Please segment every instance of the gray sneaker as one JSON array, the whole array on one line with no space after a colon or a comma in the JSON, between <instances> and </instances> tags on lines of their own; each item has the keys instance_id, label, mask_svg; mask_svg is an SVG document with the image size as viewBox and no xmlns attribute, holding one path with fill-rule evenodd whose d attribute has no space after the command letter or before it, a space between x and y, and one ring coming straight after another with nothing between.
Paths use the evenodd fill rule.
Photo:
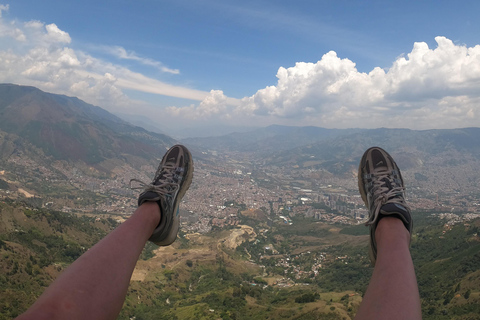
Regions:
<instances>
[{"instance_id":1,"label":"gray sneaker","mask_svg":"<svg viewBox=\"0 0 480 320\"><path fill-rule=\"evenodd\" d=\"M358 174L358 182L359 190L363 200L369 211L369 218L366 224L370 227L370 258L374 266L377 254L377 249L375 237L375 231L380 219L385 216L392 216L400 219L411 235L413 224L410 210L405 201L405 190L402 176L397 165L391 156L384 150L378 147L372 147L365 152L360 162Z\"/></svg>"},{"instance_id":2,"label":"gray sneaker","mask_svg":"<svg viewBox=\"0 0 480 320\"><path fill-rule=\"evenodd\" d=\"M143 188L143 192L139 196L138 207L147 201L157 202L161 211L161 218L160 222L148 240L160 246L168 246L176 240L179 227L179 204L191 184L194 170L192 156L186 147L182 145L175 145L169 149L162 159L156 172L153 181L148 185L139 180L133 179L129 182L139 182L142 186L133 189Z\"/></svg>"}]
</instances>

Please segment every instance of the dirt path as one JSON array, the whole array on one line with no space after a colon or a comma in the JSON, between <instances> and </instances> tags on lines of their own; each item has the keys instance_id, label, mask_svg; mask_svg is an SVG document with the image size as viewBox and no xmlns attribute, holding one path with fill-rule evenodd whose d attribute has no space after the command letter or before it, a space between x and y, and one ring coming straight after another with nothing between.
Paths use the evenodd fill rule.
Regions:
<instances>
[{"instance_id":1,"label":"dirt path","mask_svg":"<svg viewBox=\"0 0 480 320\"><path fill-rule=\"evenodd\" d=\"M241 244L246 241L251 241L255 239L256 237L256 233L255 233L253 228L249 226L244 225L240 225L240 229L233 229L227 238L225 238L225 243L224 241L225 246L231 249L235 249Z\"/></svg>"}]
</instances>

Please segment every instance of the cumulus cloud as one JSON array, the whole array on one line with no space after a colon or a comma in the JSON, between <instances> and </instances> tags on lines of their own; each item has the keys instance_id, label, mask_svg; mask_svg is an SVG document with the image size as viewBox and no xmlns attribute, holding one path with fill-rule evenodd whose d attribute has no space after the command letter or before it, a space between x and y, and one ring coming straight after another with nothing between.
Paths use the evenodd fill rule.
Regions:
<instances>
[{"instance_id":1,"label":"cumulus cloud","mask_svg":"<svg viewBox=\"0 0 480 320\"><path fill-rule=\"evenodd\" d=\"M6 5L0 4L0 19L2 16L2 11L7 11L9 10L9 6L8 4Z\"/></svg>"},{"instance_id":2,"label":"cumulus cloud","mask_svg":"<svg viewBox=\"0 0 480 320\"><path fill-rule=\"evenodd\" d=\"M45 36L45 40L46 39L53 42L60 43L65 43L67 44L71 42L71 39L68 33L61 30L54 24L50 24L45 26L45 28L47 32Z\"/></svg>"},{"instance_id":3,"label":"cumulus cloud","mask_svg":"<svg viewBox=\"0 0 480 320\"><path fill-rule=\"evenodd\" d=\"M0 38L11 38L16 41L21 42L25 42L26 38L23 32L18 28L9 28L4 26L0 24Z\"/></svg>"},{"instance_id":4,"label":"cumulus cloud","mask_svg":"<svg viewBox=\"0 0 480 320\"><path fill-rule=\"evenodd\" d=\"M31 48L34 47L57 47L70 44L72 39L68 33L58 28L58 26L54 23L46 25L39 21L31 21L24 23L20 23L13 21L8 24L0 21L0 24L7 30L16 30L22 33L23 37L23 42L27 41L26 45ZM13 49L18 49L18 47L11 43Z\"/></svg>"},{"instance_id":5,"label":"cumulus cloud","mask_svg":"<svg viewBox=\"0 0 480 320\"><path fill-rule=\"evenodd\" d=\"M430 48L423 42L415 43L411 52L396 59L389 69L375 68L368 73L359 72L354 62L348 59L338 57L334 51L328 52L316 63L299 62L289 68L280 67L277 73L277 84L258 90L254 95L235 101L229 101L221 91L213 90L200 104L181 107L169 107L168 112L173 116L192 119L234 119L235 123L264 125L275 123L295 125L310 125L341 128L354 127L405 127L417 129L479 126L480 106L480 46L469 47L456 44L444 37L436 37L437 48Z\"/></svg>"},{"instance_id":6,"label":"cumulus cloud","mask_svg":"<svg viewBox=\"0 0 480 320\"><path fill-rule=\"evenodd\" d=\"M185 106L173 106L166 109L170 117L185 119L214 121L219 119L238 125L261 125L270 124L311 125L342 128L351 127L405 127L419 129L479 126L480 110L480 45L470 47L455 43L444 37L435 37L436 47L431 49L425 42L414 43L412 51L397 58L388 69L376 68L367 73L359 72L354 61L340 57L333 51L327 53L317 62L299 62L291 67L279 67L277 74L278 83L259 90L251 96L238 99L227 97L222 90L203 91L169 84L133 71L121 65L105 61L73 47L70 35L55 24L48 24L38 21L23 22L6 20L1 14L9 10L8 5L0 5L0 82L8 82L35 86L47 91L77 96L85 101L111 109L126 108L139 105L146 106L146 102L131 101L124 90L132 90L198 101L198 103ZM171 74L178 74L179 70L166 67L160 62L143 57L122 47L103 47L103 51L120 59L134 61Z\"/></svg>"},{"instance_id":7,"label":"cumulus cloud","mask_svg":"<svg viewBox=\"0 0 480 320\"><path fill-rule=\"evenodd\" d=\"M17 41L21 42L25 41L25 36L21 30L13 25L9 26L4 26L4 25L1 20L2 16L2 11L6 11L5 12L9 10L9 6L8 4L6 5L0 4L0 38L12 38Z\"/></svg>"},{"instance_id":8,"label":"cumulus cloud","mask_svg":"<svg viewBox=\"0 0 480 320\"><path fill-rule=\"evenodd\" d=\"M227 112L227 103L228 99L221 90L211 90L209 95L202 100L198 106L192 105L185 107L176 107L172 106L167 108L166 110L170 115L177 116L185 117L191 119L203 119L210 118L215 115L221 115L225 118L230 118Z\"/></svg>"},{"instance_id":9,"label":"cumulus cloud","mask_svg":"<svg viewBox=\"0 0 480 320\"><path fill-rule=\"evenodd\" d=\"M0 82L8 82L35 86L41 89L51 92L77 96L85 101L111 109L122 107L127 108L133 105L144 105L148 103L130 100L123 91L126 89L200 101L209 96L209 92L173 85L140 74L120 65L111 63L94 57L89 54L71 47L72 40L69 34L61 29L55 24L48 24L38 21L21 22L17 21L8 21L0 17L0 74ZM141 57L120 47L113 50L118 58L132 60L155 67L163 72L178 73L178 70L168 69L159 62ZM8 10L8 6L1 6L0 11Z\"/></svg>"},{"instance_id":10,"label":"cumulus cloud","mask_svg":"<svg viewBox=\"0 0 480 320\"><path fill-rule=\"evenodd\" d=\"M457 45L445 37L436 37L437 47L433 50L424 42L415 43L411 52L403 57L399 57L387 71L377 67L367 74L358 72L355 63L348 59L341 59L332 51L326 54L316 63L299 62L294 67L286 68L280 67L277 73L278 84L257 91L253 96L243 98L235 112L239 114L248 114L254 117L274 117L281 121L288 119L297 123L330 127L408 127L419 128L442 127L456 127L470 125L478 125L480 86L480 45L469 48L463 45Z\"/></svg>"}]
</instances>

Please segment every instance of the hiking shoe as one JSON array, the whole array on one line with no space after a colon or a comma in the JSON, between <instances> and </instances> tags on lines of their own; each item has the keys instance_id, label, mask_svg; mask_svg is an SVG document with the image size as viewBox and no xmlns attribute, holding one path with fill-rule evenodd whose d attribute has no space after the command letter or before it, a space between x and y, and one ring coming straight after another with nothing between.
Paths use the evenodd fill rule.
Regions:
<instances>
[{"instance_id":1,"label":"hiking shoe","mask_svg":"<svg viewBox=\"0 0 480 320\"><path fill-rule=\"evenodd\" d=\"M160 246L167 246L174 242L177 236L179 225L179 204L191 184L194 170L192 156L186 147L182 145L175 145L169 149L162 159L156 172L153 181L148 185L137 179L131 179L130 184L134 181L140 183L141 186L132 189L145 189L139 196L138 207L147 201L157 202L160 208L161 214L161 219L158 225L148 240Z\"/></svg>"},{"instance_id":2,"label":"hiking shoe","mask_svg":"<svg viewBox=\"0 0 480 320\"><path fill-rule=\"evenodd\" d=\"M411 235L413 223L410 208L406 205L405 198L405 189L402 176L397 165L391 156L384 150L378 147L372 147L365 152L360 162L358 174L358 185L361 196L365 204L369 211L369 218L366 225L370 227L370 258L374 266L377 254L377 249L375 237L375 231L379 221L382 217L389 216L398 218L402 221Z\"/></svg>"}]
</instances>

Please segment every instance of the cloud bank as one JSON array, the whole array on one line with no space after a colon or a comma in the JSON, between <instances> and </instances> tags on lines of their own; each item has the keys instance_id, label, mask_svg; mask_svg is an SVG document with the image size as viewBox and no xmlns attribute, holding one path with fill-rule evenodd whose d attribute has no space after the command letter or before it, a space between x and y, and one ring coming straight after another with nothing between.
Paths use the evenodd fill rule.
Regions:
<instances>
[{"instance_id":1,"label":"cloud bank","mask_svg":"<svg viewBox=\"0 0 480 320\"><path fill-rule=\"evenodd\" d=\"M226 96L222 90L203 91L170 84L144 75L122 66L95 57L83 51L74 49L70 35L53 24L48 24L38 21L22 22L4 19L2 14L9 10L8 5L0 5L0 82L9 82L35 86L46 91L76 96L88 102L113 110L137 112L138 105L154 107L146 102L134 101L126 95L126 89L198 101L196 104L171 106L160 112L175 120L210 123L219 122L235 125L267 125L272 123L291 125L312 125L332 128L363 127L404 127L416 129L445 128L480 126L480 45L469 47L454 42L444 37L435 37L436 47L431 49L424 41L415 43L410 53L400 55L387 70L377 67L368 73L359 72L354 62L349 59L340 57L333 51L328 52L318 62L299 62L291 67L279 67L277 74L277 84L260 89L251 96L236 99ZM103 52L122 60L133 61L170 74L180 74L179 70L166 67L162 63L139 55L122 47L103 47Z\"/></svg>"},{"instance_id":2,"label":"cloud bank","mask_svg":"<svg viewBox=\"0 0 480 320\"><path fill-rule=\"evenodd\" d=\"M8 4L6 5L0 4L0 19L2 16L2 11L7 11L9 10L9 6Z\"/></svg>"},{"instance_id":3,"label":"cloud bank","mask_svg":"<svg viewBox=\"0 0 480 320\"><path fill-rule=\"evenodd\" d=\"M125 89L200 101L208 96L209 92L169 84L153 78L148 77L117 64L102 60L80 50L73 49L71 36L54 24L48 24L38 21L21 22L13 20L9 21L2 18L1 13L9 10L8 5L0 5L0 82L8 82L26 85L31 85L50 92L76 96L88 102L113 110L120 108L124 111L133 105L147 105L140 101L133 101L124 93ZM154 67L160 71L172 74L179 74L179 70L167 68L160 62L141 57L120 47L104 49L119 59L136 61L141 64Z\"/></svg>"},{"instance_id":4,"label":"cloud bank","mask_svg":"<svg viewBox=\"0 0 480 320\"><path fill-rule=\"evenodd\" d=\"M334 51L327 52L317 63L298 62L294 67L286 68L280 67L277 73L278 84L258 90L253 96L243 98L238 106L230 109L220 108L210 104L185 108L188 114L200 117L217 115L232 118L249 118L259 122L277 123L345 128L350 127L405 127L418 129L480 126L480 46L468 47L456 44L444 37L436 37L437 48L432 49L424 42L415 43L411 52L398 58L387 71L378 67L367 73L358 72L355 63L348 59L340 59ZM181 109L177 108L171 111L181 115Z\"/></svg>"}]
</instances>

